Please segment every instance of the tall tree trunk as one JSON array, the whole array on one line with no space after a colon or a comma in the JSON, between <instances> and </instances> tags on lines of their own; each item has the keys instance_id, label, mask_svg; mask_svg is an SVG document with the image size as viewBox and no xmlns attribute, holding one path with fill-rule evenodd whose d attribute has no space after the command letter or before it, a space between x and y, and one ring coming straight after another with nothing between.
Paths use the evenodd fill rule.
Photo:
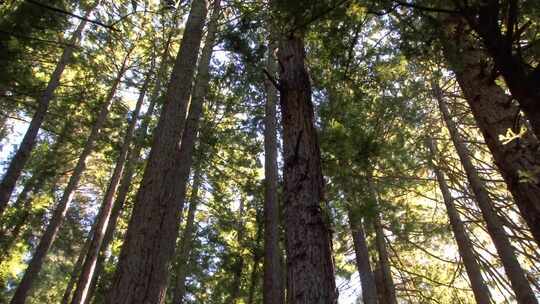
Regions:
<instances>
[{"instance_id":1,"label":"tall tree trunk","mask_svg":"<svg viewBox=\"0 0 540 304\"><path fill-rule=\"evenodd\" d=\"M130 55L129 51L125 56L121 67L105 100L101 106L100 111L88 137L71 176L60 200L53 213L53 215L39 243L24 275L10 303L13 304L24 304L35 279L36 279L45 259L47 253L55 239L60 228L65 218L65 216L71 202L79 181L86 166L86 160L93 151L97 139L108 115L113 99L120 81L126 70L127 64Z\"/></svg>"},{"instance_id":2,"label":"tall tree trunk","mask_svg":"<svg viewBox=\"0 0 540 304\"><path fill-rule=\"evenodd\" d=\"M134 141L134 147L130 150L127 162L113 207L108 225L102 243L99 256L96 265L93 277L91 281L87 297L86 303L88 303L97 287L98 281L103 269L103 264L106 258L106 253L110 244L113 240L117 222L121 214L131 187L137 164L141 162L140 154L143 148L143 142L147 136L149 125L155 109L157 101L162 89L162 82L167 66L170 46L173 34L171 32L167 38L161 58L160 67L156 75L156 82L152 91L148 108L144 116L141 120L141 124L136 133L136 138Z\"/></svg>"},{"instance_id":3,"label":"tall tree trunk","mask_svg":"<svg viewBox=\"0 0 540 304\"><path fill-rule=\"evenodd\" d=\"M477 172L469 156L469 152L461 139L456 126L450 116L448 108L443 99L441 90L434 84L434 94L438 101L440 110L466 174L471 187L486 224L487 230L490 235L501 260L502 264L509 279L518 303L538 303L523 270L520 265L516 257L514 248L511 244L505 231L499 216L494 209L494 205L484 184Z\"/></svg>"},{"instance_id":4,"label":"tall tree trunk","mask_svg":"<svg viewBox=\"0 0 540 304\"><path fill-rule=\"evenodd\" d=\"M32 217L32 205L33 199L32 195L41 190L46 183L52 178L57 176L58 172L65 166L65 160L60 163L61 157L65 157L61 151L67 141L68 135L72 130L72 123L68 120L64 125L55 142L42 161L35 169L31 177L26 182L13 207L16 211L12 218L9 222L5 221L0 234L0 263L8 259L10 254L10 250L14 244L19 238L20 234L28 220Z\"/></svg>"},{"instance_id":5,"label":"tall tree trunk","mask_svg":"<svg viewBox=\"0 0 540 304\"><path fill-rule=\"evenodd\" d=\"M499 137L506 134L508 130L513 130L516 134L520 131L516 124L516 119L519 115L520 108L512 102L511 97L505 94L504 90L496 84L490 75L489 67L485 63L485 55L482 51L475 49L472 41L461 28L459 21L453 32L445 32L443 36L448 37L447 41L453 41L453 46L445 42L445 56L447 61L452 69L470 107L476 122L482 133L486 143L520 211L538 245L540 246L540 174L536 168L540 167L540 154L538 150L538 140L528 132L520 137L509 142L503 142ZM523 172L535 178L523 179Z\"/></svg>"},{"instance_id":6,"label":"tall tree trunk","mask_svg":"<svg viewBox=\"0 0 540 304\"><path fill-rule=\"evenodd\" d=\"M380 210L381 206L380 205L378 193L370 177L368 177L367 183L371 194L376 203L377 210L373 220L373 225L375 232L375 239L379 262L379 267L381 275L382 285L382 290L376 289L383 297L382 302L389 304L397 304L397 301L395 289L395 285L393 281L390 265L389 255L386 246L386 241L383 227L381 221Z\"/></svg>"},{"instance_id":7,"label":"tall tree trunk","mask_svg":"<svg viewBox=\"0 0 540 304\"><path fill-rule=\"evenodd\" d=\"M259 249L262 237L262 229L260 212L257 212L257 229L256 247L253 251L253 263L252 270L250 278L250 282L248 291L248 295L246 304L254 304L255 298L255 292L259 283L259 267L260 261L263 257L263 255L259 254Z\"/></svg>"},{"instance_id":8,"label":"tall tree trunk","mask_svg":"<svg viewBox=\"0 0 540 304\"><path fill-rule=\"evenodd\" d=\"M278 149L277 138L277 130L276 107L278 99L277 89L273 84L271 79L266 79L264 83L266 94L264 141L265 159L265 190L264 213L264 254L263 295L263 304L284 304L284 291L282 279L283 271L281 252L279 244L280 234L279 206L278 195L278 174L277 153ZM272 29L270 29L268 50L266 68L269 77L276 77L277 73L277 63L275 58L276 44Z\"/></svg>"},{"instance_id":9,"label":"tall tree trunk","mask_svg":"<svg viewBox=\"0 0 540 304\"><path fill-rule=\"evenodd\" d=\"M62 54L50 78L45 90L37 101L38 106L22 141L16 153L10 162L10 164L5 173L0 184L0 218L2 218L3 214L22 171L27 162L36 143L38 133L45 118L51 100L53 99L55 90L59 86L61 77L65 68L70 62L75 45L79 43L83 30L86 25L86 21L82 20L73 34L68 44L64 49ZM87 18L91 12L97 5L97 1L86 11L85 18Z\"/></svg>"},{"instance_id":10,"label":"tall tree trunk","mask_svg":"<svg viewBox=\"0 0 540 304\"><path fill-rule=\"evenodd\" d=\"M114 197L119 185L128 155L130 148L134 132L150 80L152 67L151 67L142 87L134 110L131 116L117 161L107 189L103 198L102 206L95 223L94 234L89 236L92 238L76 287L71 304L83 304L87 295L95 268L104 236L108 226L113 206Z\"/></svg>"},{"instance_id":11,"label":"tall tree trunk","mask_svg":"<svg viewBox=\"0 0 540 304\"><path fill-rule=\"evenodd\" d=\"M480 1L477 10L473 8L468 9L464 8L464 15L469 22L470 26L476 31L481 38L485 46L487 51L492 57L496 67L504 79L512 95L518 102L521 109L529 121L537 138L540 139L540 66L534 68L520 58L521 54L515 51L513 45L516 38L511 34L503 35L502 32L499 17L501 13L500 11L504 11L499 0L493 1ZM512 10L512 4L510 6L508 15L519 13ZM514 27L506 30L515 33ZM517 10L518 1L510 1L515 4Z\"/></svg>"},{"instance_id":12,"label":"tall tree trunk","mask_svg":"<svg viewBox=\"0 0 540 304\"><path fill-rule=\"evenodd\" d=\"M360 217L354 215L353 211L349 206L348 216L353 242L357 269L360 277L363 303L366 304L377 304L377 289L374 276L370 264L369 253L362 222Z\"/></svg>"},{"instance_id":13,"label":"tall tree trunk","mask_svg":"<svg viewBox=\"0 0 540 304\"><path fill-rule=\"evenodd\" d=\"M290 36L281 42L278 55L281 66L280 77L281 94L280 99L282 114L284 161L284 195L287 265L287 299L289 304L322 304L335 303L337 299L332 252L332 245L330 216L324 201L324 189L317 132L314 126L314 112L311 97L311 86L309 76L304 63L305 54L303 37Z\"/></svg>"},{"instance_id":14,"label":"tall tree trunk","mask_svg":"<svg viewBox=\"0 0 540 304\"><path fill-rule=\"evenodd\" d=\"M241 252L237 252L234 263L232 269L232 274L233 278L229 289L230 293L229 297L226 303L237 303L240 297L243 269L244 271L244 258ZM239 208L238 212L237 229L237 242L240 249L243 248L242 244L244 241L244 235L245 229L244 225L245 203L244 199L241 199Z\"/></svg>"},{"instance_id":15,"label":"tall tree trunk","mask_svg":"<svg viewBox=\"0 0 540 304\"><path fill-rule=\"evenodd\" d=\"M195 217L199 201L199 194L198 194L201 181L201 169L199 168L195 173L193 183L186 223L177 251L176 285L173 294L172 304L182 304L185 294L185 282L188 269L189 259L193 241L196 231Z\"/></svg>"},{"instance_id":16,"label":"tall tree trunk","mask_svg":"<svg viewBox=\"0 0 540 304\"><path fill-rule=\"evenodd\" d=\"M432 166L435 173L447 212L450 223L458 248L459 253L462 259L472 287L473 293L478 304L492 304L489 290L483 279L480 267L472 248L472 245L468 236L465 228L460 218L459 213L453 202L452 196L443 174L437 165L433 163ZM430 151L430 157L432 161L436 159L436 149L431 137L428 141L428 147Z\"/></svg>"},{"instance_id":17,"label":"tall tree trunk","mask_svg":"<svg viewBox=\"0 0 540 304\"><path fill-rule=\"evenodd\" d=\"M206 0L193 0L184 33L170 81L165 102L154 136L148 163L136 199L112 286L104 303L113 304L128 303L132 304L143 303L162 303L166 293L168 266L174 252L174 248L178 233L178 225L185 192L187 178L183 178L185 170L189 173L189 168L185 169L185 164L181 162L179 142L185 120L185 112L192 88L191 83L193 78L207 10Z\"/></svg>"}]
</instances>

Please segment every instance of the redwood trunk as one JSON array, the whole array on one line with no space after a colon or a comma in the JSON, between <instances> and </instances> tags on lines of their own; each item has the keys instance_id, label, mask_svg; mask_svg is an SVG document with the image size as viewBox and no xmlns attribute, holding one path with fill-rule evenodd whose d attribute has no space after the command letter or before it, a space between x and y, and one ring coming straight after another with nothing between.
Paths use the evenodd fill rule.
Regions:
<instances>
[{"instance_id":1,"label":"redwood trunk","mask_svg":"<svg viewBox=\"0 0 540 304\"><path fill-rule=\"evenodd\" d=\"M362 293L362 299L364 304L377 304L377 289L374 276L370 264L368 247L361 219L354 216L352 210L349 210L348 215L353 242L357 269L360 277Z\"/></svg>"},{"instance_id":2,"label":"redwood trunk","mask_svg":"<svg viewBox=\"0 0 540 304\"><path fill-rule=\"evenodd\" d=\"M82 34L83 30L87 22L83 20L79 23L68 44L64 49L62 54L50 78L45 90L37 101L38 106L22 141L15 155L11 160L8 168L4 175L0 184L0 217L1 219L18 180L35 146L38 133L47 113L50 102L54 97L54 92L59 85L61 77L65 68L70 62L74 49L74 45L78 44ZM84 14L86 19L92 10L97 6L97 2Z\"/></svg>"},{"instance_id":3,"label":"redwood trunk","mask_svg":"<svg viewBox=\"0 0 540 304\"><path fill-rule=\"evenodd\" d=\"M447 212L450 223L458 248L459 253L462 259L468 276L470 281L473 293L478 304L488 304L492 303L489 290L483 279L480 267L472 248L472 245L468 236L465 228L460 218L459 213L453 202L452 196L443 174L437 165L431 164L435 173ZM430 153L430 159L436 159L436 149L433 140L429 139L428 146Z\"/></svg>"},{"instance_id":4,"label":"redwood trunk","mask_svg":"<svg viewBox=\"0 0 540 304\"><path fill-rule=\"evenodd\" d=\"M195 174L193 183L188 212L185 228L177 250L177 255L176 286L174 290L172 304L182 304L185 294L185 283L193 240L196 230L195 216L196 214L199 201L199 194L198 194L201 181L200 168Z\"/></svg>"},{"instance_id":5,"label":"redwood trunk","mask_svg":"<svg viewBox=\"0 0 540 304\"><path fill-rule=\"evenodd\" d=\"M311 86L309 76L304 63L305 55L303 38L291 36L282 41L278 53L281 66L280 77L281 94L280 99L282 114L284 162L284 195L287 265L287 299L289 304L325 304L336 303L337 299L332 252L332 244L330 216L324 201L323 184L318 138L314 123L314 112L311 97Z\"/></svg>"},{"instance_id":6,"label":"redwood trunk","mask_svg":"<svg viewBox=\"0 0 540 304\"><path fill-rule=\"evenodd\" d=\"M442 98L442 94L439 88L435 87L434 92L439 104L440 111L446 124L455 147L483 217L486 224L487 230L497 250L506 274L510 281L512 288L516 295L517 303L528 304L538 303L523 270L516 257L514 248L511 244L505 231L499 216L494 209L494 205L484 184L477 172L469 156L469 152L461 139L456 126L451 118L446 104Z\"/></svg>"},{"instance_id":7,"label":"redwood trunk","mask_svg":"<svg viewBox=\"0 0 540 304\"><path fill-rule=\"evenodd\" d=\"M53 213L53 215L39 243L24 275L10 303L13 304L24 304L28 296L30 290L42 266L48 251L52 245L63 222L67 211L71 202L79 181L86 166L86 160L92 152L101 130L107 118L114 95L126 68L129 56L129 52L125 57L122 66L117 75L106 99L101 106L101 109L88 137L82 152L60 200Z\"/></svg>"},{"instance_id":8,"label":"redwood trunk","mask_svg":"<svg viewBox=\"0 0 540 304\"><path fill-rule=\"evenodd\" d=\"M397 300L396 296L395 287L392 276L388 252L386 247L386 243L384 231L382 226L379 212L378 211L373 220L373 224L375 232L376 242L376 246L378 254L380 271L381 272L382 286L383 290L380 291L377 289L383 297L384 303L393 304L397 304Z\"/></svg>"},{"instance_id":9,"label":"redwood trunk","mask_svg":"<svg viewBox=\"0 0 540 304\"><path fill-rule=\"evenodd\" d=\"M84 304L90 285L93 276L103 239L109 224L109 222L113 207L114 197L119 185L128 155L136 125L144 100L149 83L151 72L149 72L142 87L134 110L131 117L116 164L107 189L103 199L102 205L94 226L94 234L89 236L92 239L78 279L75 291L71 303L74 304Z\"/></svg>"},{"instance_id":10,"label":"redwood trunk","mask_svg":"<svg viewBox=\"0 0 540 304\"><path fill-rule=\"evenodd\" d=\"M538 152L538 140L528 132L518 139L503 143L499 137L506 134L509 129L518 134L520 128L516 129L516 118L519 114L519 107L512 103L511 97L505 94L504 90L496 84L490 76L490 71L484 63L484 54L479 50L475 50L470 39L462 32L456 30L455 33L450 33L449 37L456 45L445 45L445 56L451 67L470 107L476 122L482 133L486 143L512 195L536 242L540 247L540 175L536 168L540 167L540 152ZM532 179L523 179L522 172L534 175Z\"/></svg>"},{"instance_id":11,"label":"redwood trunk","mask_svg":"<svg viewBox=\"0 0 540 304\"><path fill-rule=\"evenodd\" d=\"M264 140L265 160L265 190L264 213L264 248L263 301L264 304L284 304L284 291L282 279L283 275L283 269L281 252L279 244L280 234L279 205L278 194L277 133L276 106L278 98L277 90L270 79L266 79L265 84L266 95ZM267 58L266 68L269 76L274 77L277 75L277 64L274 54L276 47L271 34Z\"/></svg>"},{"instance_id":12,"label":"redwood trunk","mask_svg":"<svg viewBox=\"0 0 540 304\"><path fill-rule=\"evenodd\" d=\"M174 66L161 116L154 134L152 147L141 185L136 197L133 211L111 289L106 298L105 303L113 304L128 303L133 304L162 303L166 293L168 268L173 252L178 233L178 224L185 194L185 184L188 178L183 178L185 169L179 156L181 152L179 144L185 119L185 111L192 88L191 83L193 79L207 8L205 0L193 0L177 58ZM182 188L178 183L184 184Z\"/></svg>"}]
</instances>

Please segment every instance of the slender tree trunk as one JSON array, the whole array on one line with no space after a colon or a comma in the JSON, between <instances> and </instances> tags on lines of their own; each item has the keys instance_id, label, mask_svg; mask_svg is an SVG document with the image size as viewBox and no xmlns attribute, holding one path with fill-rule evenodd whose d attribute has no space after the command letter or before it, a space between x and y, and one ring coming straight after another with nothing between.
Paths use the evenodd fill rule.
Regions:
<instances>
[{"instance_id":1,"label":"slender tree trunk","mask_svg":"<svg viewBox=\"0 0 540 304\"><path fill-rule=\"evenodd\" d=\"M442 98L442 92L435 84L434 93L439 103L439 107L448 129L456 150L460 159L477 202L487 227L487 230L491 237L496 248L507 276L516 295L517 302L527 304L538 303L523 270L520 265L516 257L514 248L511 244L505 231L500 218L494 209L494 205L469 156L469 152L461 139L456 126L451 118L446 104Z\"/></svg>"},{"instance_id":2,"label":"slender tree trunk","mask_svg":"<svg viewBox=\"0 0 540 304\"><path fill-rule=\"evenodd\" d=\"M284 161L284 194L287 266L287 299L289 304L323 304L336 303L337 299L332 252L332 245L330 216L324 203L324 189L317 132L314 126L314 113L311 98L311 86L309 76L304 63L305 54L303 38L291 36L281 42L278 54L281 66L280 77L281 94L280 99L282 114Z\"/></svg>"},{"instance_id":3,"label":"slender tree trunk","mask_svg":"<svg viewBox=\"0 0 540 304\"><path fill-rule=\"evenodd\" d=\"M176 286L174 290L172 304L182 304L185 294L186 287L185 284L188 269L189 259L193 241L196 231L195 217L199 201L199 194L198 194L201 181L201 169L199 168L195 173L193 183L188 212L185 228L177 250L178 260L177 258L176 281Z\"/></svg>"},{"instance_id":4,"label":"slender tree trunk","mask_svg":"<svg viewBox=\"0 0 540 304\"><path fill-rule=\"evenodd\" d=\"M153 89L147 111L141 120L141 124L137 131L137 135L135 140L133 149L130 150L126 166L113 207L108 225L102 243L99 256L96 265L93 277L91 281L87 297L86 303L88 303L97 287L98 280L101 275L106 257L106 252L114 237L114 233L116 229L117 222L121 214L131 187L137 164L141 161L140 157L143 146L143 142L147 135L150 122L153 115L156 104L162 88L162 82L167 66L167 61L170 45L172 38L172 34L168 36L161 58L160 67L156 75L156 82Z\"/></svg>"},{"instance_id":5,"label":"slender tree trunk","mask_svg":"<svg viewBox=\"0 0 540 304\"><path fill-rule=\"evenodd\" d=\"M233 278L229 289L230 293L229 297L226 303L237 303L240 297L243 269L244 271L244 258L241 252L237 252L236 255L234 264L232 268L232 274ZM241 199L238 213L237 228L237 243L239 244L239 248L243 248L244 236L245 229L243 217L244 219L245 210L244 199Z\"/></svg>"},{"instance_id":6,"label":"slender tree trunk","mask_svg":"<svg viewBox=\"0 0 540 304\"><path fill-rule=\"evenodd\" d=\"M174 248L178 233L178 224L183 204L181 196L185 196L185 183L188 179L183 177L183 172L187 171L189 176L189 168L184 170L179 155L181 151L179 144L185 119L185 112L191 91L191 83L193 78L207 10L206 0L194 0L191 5L191 10L185 28L184 34L172 73L164 106L154 135L152 147L141 185L138 192L112 286L104 303L113 304L127 303L131 304L162 303L166 293L168 266L174 252ZM183 184L184 192L180 188L178 183Z\"/></svg>"},{"instance_id":7,"label":"slender tree trunk","mask_svg":"<svg viewBox=\"0 0 540 304\"><path fill-rule=\"evenodd\" d=\"M379 266L382 282L382 290L377 289L384 298L382 299L384 303L391 304L397 304L397 301L395 289L395 285L393 281L390 265L389 255L386 247L386 243L384 231L381 221L380 212L380 204L377 191L370 177L367 182L367 183L372 196L376 203L377 211L373 219L373 224L375 232L375 239L379 260Z\"/></svg>"},{"instance_id":8,"label":"slender tree trunk","mask_svg":"<svg viewBox=\"0 0 540 304\"><path fill-rule=\"evenodd\" d=\"M359 217L355 217L349 207L348 215L355 253L356 263L357 269L360 277L363 303L366 304L377 304L377 289L373 272L372 272L370 264L368 247L361 219Z\"/></svg>"},{"instance_id":9,"label":"slender tree trunk","mask_svg":"<svg viewBox=\"0 0 540 304\"><path fill-rule=\"evenodd\" d=\"M114 171L110 180L109 185L104 196L101 209L96 220L93 236L88 236L92 238L77 284L71 304L83 304L87 295L95 268L104 236L108 226L113 207L114 197L119 185L128 155L136 125L144 100L151 76L151 72L149 72L142 87L134 110L127 129Z\"/></svg>"},{"instance_id":10,"label":"slender tree trunk","mask_svg":"<svg viewBox=\"0 0 540 304\"><path fill-rule=\"evenodd\" d=\"M52 245L63 222L67 211L71 202L79 181L86 166L86 160L93 151L97 139L109 113L110 107L117 88L126 69L130 53L127 53L123 61L122 66L117 75L106 99L101 106L101 109L88 137L82 152L60 200L53 213L53 215L39 243L24 275L10 303L13 304L24 304L28 296L30 290L42 266L48 251Z\"/></svg>"},{"instance_id":11,"label":"slender tree trunk","mask_svg":"<svg viewBox=\"0 0 540 304\"><path fill-rule=\"evenodd\" d=\"M273 84L271 79L266 79L264 84L266 95L264 142L265 156L265 190L264 213L264 240L264 255L263 296L263 304L284 304L284 291L282 279L283 269L280 246L279 247L280 232L279 209L278 193L277 134L276 105L278 100L277 89ZM276 44L272 33L270 35L266 66L268 76L275 77L277 74L277 63L274 57L274 53L276 49Z\"/></svg>"},{"instance_id":12,"label":"slender tree trunk","mask_svg":"<svg viewBox=\"0 0 540 304\"><path fill-rule=\"evenodd\" d=\"M472 248L472 245L466 231L465 227L460 218L459 213L453 202L453 199L449 188L444 178L444 175L436 164L431 164L435 173L447 212L450 223L458 248L459 253L462 259L472 287L473 293L478 304L488 304L492 303L488 286L486 285L482 276L481 270ZM430 151L430 157L433 161L436 157L436 149L431 137L428 141L428 147Z\"/></svg>"},{"instance_id":13,"label":"slender tree trunk","mask_svg":"<svg viewBox=\"0 0 540 304\"><path fill-rule=\"evenodd\" d=\"M264 256L260 254L258 249L260 245L262 237L262 229L260 212L257 212L257 232L256 247L254 251L253 258L253 263L252 270L250 278L250 282L248 291L248 295L246 304L254 304L255 300L255 292L257 288L259 281L259 267L260 261Z\"/></svg>"},{"instance_id":14,"label":"slender tree trunk","mask_svg":"<svg viewBox=\"0 0 540 304\"><path fill-rule=\"evenodd\" d=\"M12 159L8 168L4 175L0 184L0 218L2 217L14 189L23 169L27 162L36 143L38 133L45 118L50 102L54 97L54 92L59 85L61 77L65 68L70 62L74 49L74 45L78 44L87 21L83 20L77 27L70 40L68 46L65 47L61 56L49 80L47 87L37 101L38 106L22 141L16 153ZM98 5L96 1L86 13L84 17L88 17L91 11Z\"/></svg>"},{"instance_id":15,"label":"slender tree trunk","mask_svg":"<svg viewBox=\"0 0 540 304\"><path fill-rule=\"evenodd\" d=\"M445 32L443 37L448 37L447 41L453 41L453 45L445 44L445 56L452 69L470 107L476 122L482 133L486 143L520 211L538 245L540 246L540 174L536 168L540 167L540 154L538 147L538 140L528 132L520 137L509 142L504 142L498 137L506 134L508 130L513 130L516 134L520 131L516 124L516 119L519 115L520 108L512 102L511 97L505 94L504 90L495 83L490 75L489 67L485 63L485 55L482 51L474 49L473 43L460 28L458 23L455 32ZM535 178L523 179L523 173L531 175Z\"/></svg>"}]
</instances>

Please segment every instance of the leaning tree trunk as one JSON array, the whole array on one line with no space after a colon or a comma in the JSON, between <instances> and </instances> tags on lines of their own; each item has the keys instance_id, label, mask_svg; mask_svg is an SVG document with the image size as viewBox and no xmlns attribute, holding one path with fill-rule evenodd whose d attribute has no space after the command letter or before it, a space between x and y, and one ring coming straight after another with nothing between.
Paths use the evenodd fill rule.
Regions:
<instances>
[{"instance_id":1,"label":"leaning tree trunk","mask_svg":"<svg viewBox=\"0 0 540 304\"><path fill-rule=\"evenodd\" d=\"M206 0L193 0L184 33L170 81L165 102L154 136L152 147L141 185L137 194L132 215L125 238L112 286L104 303L113 304L128 303L133 304L142 303L162 303L166 293L168 266L174 252L174 248L178 233L178 224L183 203L181 196L185 196L185 184L188 178L183 178L184 172L189 170L182 162L179 144L185 119L185 112L192 88L192 83L207 10ZM178 183L184 184L180 188Z\"/></svg>"},{"instance_id":2,"label":"leaning tree trunk","mask_svg":"<svg viewBox=\"0 0 540 304\"><path fill-rule=\"evenodd\" d=\"M94 225L94 234L89 236L92 238L86 257L79 276L71 303L74 304L84 304L94 272L104 236L108 226L113 207L114 197L119 185L128 155L134 132L150 80L152 67L151 67L141 89L134 111L132 112L130 121L128 125L121 149L112 175L107 189L103 198L101 209Z\"/></svg>"},{"instance_id":3,"label":"leaning tree trunk","mask_svg":"<svg viewBox=\"0 0 540 304\"><path fill-rule=\"evenodd\" d=\"M540 247L540 173L537 169L540 165L540 153L538 149L539 141L529 132L508 142L501 140L500 136L505 134L512 129L517 135L520 131L518 125L516 129L516 119L519 115L520 108L512 102L512 98L505 93L503 89L496 84L490 74L490 69L485 63L485 55L481 50L475 49L473 43L463 30L459 30L461 24L457 21L455 32L444 32L443 37L448 37L447 41L452 41L453 45L444 43L444 51L447 62L454 72L477 124L509 189L536 242ZM523 179L523 172L534 178Z\"/></svg>"},{"instance_id":4,"label":"leaning tree trunk","mask_svg":"<svg viewBox=\"0 0 540 304\"><path fill-rule=\"evenodd\" d=\"M380 209L381 208L377 191L370 177L368 177L367 184L372 197L375 201L377 210L373 220L373 225L375 232L375 239L378 256L382 282L382 290L376 289L383 297L383 301L388 304L397 304L397 301L395 289L395 285L393 281L390 265L389 255L386 246L386 240L383 227L381 222Z\"/></svg>"},{"instance_id":5,"label":"leaning tree trunk","mask_svg":"<svg viewBox=\"0 0 540 304\"><path fill-rule=\"evenodd\" d=\"M377 289L374 276L370 264L369 253L362 222L360 217L356 216L350 206L348 212L349 225L350 226L354 249L357 269L360 277L362 293L362 299L364 304L377 304Z\"/></svg>"},{"instance_id":6,"label":"leaning tree trunk","mask_svg":"<svg viewBox=\"0 0 540 304\"><path fill-rule=\"evenodd\" d=\"M102 243L99 256L96 265L87 296L86 304L92 298L93 294L97 287L98 281L103 269L103 264L106 258L106 252L110 244L113 240L117 222L121 214L131 187L137 164L141 162L140 156L144 145L142 144L147 136L148 130L162 87L162 82L167 66L167 59L169 55L170 44L172 39L172 31L166 41L161 58L160 67L156 75L156 82L154 85L147 110L143 118L141 118L141 125L137 130L133 149L130 150L127 162L113 207L111 212L110 219Z\"/></svg>"},{"instance_id":7,"label":"leaning tree trunk","mask_svg":"<svg viewBox=\"0 0 540 304\"><path fill-rule=\"evenodd\" d=\"M63 222L67 211L71 202L79 181L86 166L86 161L94 149L95 144L108 115L115 94L120 81L126 70L128 60L131 52L128 52L125 56L121 67L105 100L101 106L101 109L88 137L82 152L59 202L54 211L51 219L39 243L24 275L10 303L13 304L24 304L28 296L30 290L42 266L48 251L52 245Z\"/></svg>"},{"instance_id":8,"label":"leaning tree trunk","mask_svg":"<svg viewBox=\"0 0 540 304\"><path fill-rule=\"evenodd\" d=\"M461 257L471 284L473 293L478 304L488 304L492 303L489 289L482 276L481 270L471 244L464 225L460 218L459 213L453 202L453 199L449 188L444 178L444 175L436 164L431 164L435 173L447 212L451 227L458 247L458 251ZM436 149L431 137L428 141L428 147L430 151L430 157L433 161L436 157Z\"/></svg>"},{"instance_id":9,"label":"leaning tree trunk","mask_svg":"<svg viewBox=\"0 0 540 304\"><path fill-rule=\"evenodd\" d=\"M177 254L176 285L173 294L172 304L182 304L185 294L185 284L192 245L194 236L196 232L196 228L195 217L199 201L199 189L201 181L201 170L200 168L195 172L194 176L186 224L177 250Z\"/></svg>"},{"instance_id":10,"label":"leaning tree trunk","mask_svg":"<svg viewBox=\"0 0 540 304\"><path fill-rule=\"evenodd\" d=\"M510 242L507 234L504 229L501 219L494 209L494 204L489 195L484 183L480 178L473 164L468 151L461 139L456 126L450 116L448 108L442 97L442 92L435 84L434 89L434 94L438 101L440 110L449 132L473 192L486 224L487 230L497 250L506 274L510 281L512 288L516 295L517 302L525 304L538 303L527 279L525 273L517 259L514 249Z\"/></svg>"},{"instance_id":11,"label":"leaning tree trunk","mask_svg":"<svg viewBox=\"0 0 540 304\"><path fill-rule=\"evenodd\" d=\"M278 98L277 89L272 82L272 79L266 79L264 83L266 94L264 141L265 159L265 189L264 212L264 249L263 299L263 304L284 304L284 291L282 279L283 273L283 269L281 252L279 244L280 234L279 206L278 195L278 175L277 152L278 148L277 139L277 130L276 107ZM277 74L277 64L274 54L276 46L272 32L270 35L266 66L268 77L275 77Z\"/></svg>"},{"instance_id":12,"label":"leaning tree trunk","mask_svg":"<svg viewBox=\"0 0 540 304\"><path fill-rule=\"evenodd\" d=\"M323 182L318 138L314 123L314 112L311 97L311 86L309 76L304 63L305 53L303 37L291 36L281 41L278 54L281 67L280 76L280 101L282 113L284 162L284 195L287 265L287 299L289 304L328 304L337 302L337 294L334 275L330 216L324 203Z\"/></svg>"},{"instance_id":13,"label":"leaning tree trunk","mask_svg":"<svg viewBox=\"0 0 540 304\"><path fill-rule=\"evenodd\" d=\"M22 141L15 155L11 160L8 168L4 175L0 184L0 218L1 218L23 169L27 162L36 143L38 133L45 118L51 100L53 99L55 90L59 86L61 77L65 68L70 62L75 46L79 42L84 28L87 22L84 19L78 26L72 36L68 44L64 49L62 54L50 78L45 90L37 101L38 106ZM87 18L92 10L97 6L97 1L86 11L85 18Z\"/></svg>"}]
</instances>

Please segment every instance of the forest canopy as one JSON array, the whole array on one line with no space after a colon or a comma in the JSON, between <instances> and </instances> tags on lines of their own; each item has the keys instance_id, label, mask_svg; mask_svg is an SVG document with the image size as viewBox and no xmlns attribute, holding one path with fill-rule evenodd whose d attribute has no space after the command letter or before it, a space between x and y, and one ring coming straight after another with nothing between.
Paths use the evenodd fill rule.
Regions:
<instances>
[{"instance_id":1,"label":"forest canopy","mask_svg":"<svg viewBox=\"0 0 540 304\"><path fill-rule=\"evenodd\" d=\"M537 0L249 0L79 0L0 0L0 303L125 304L180 304L184 303L289 304L505 303L538 304L540 295L540 6Z\"/></svg>"}]
</instances>

